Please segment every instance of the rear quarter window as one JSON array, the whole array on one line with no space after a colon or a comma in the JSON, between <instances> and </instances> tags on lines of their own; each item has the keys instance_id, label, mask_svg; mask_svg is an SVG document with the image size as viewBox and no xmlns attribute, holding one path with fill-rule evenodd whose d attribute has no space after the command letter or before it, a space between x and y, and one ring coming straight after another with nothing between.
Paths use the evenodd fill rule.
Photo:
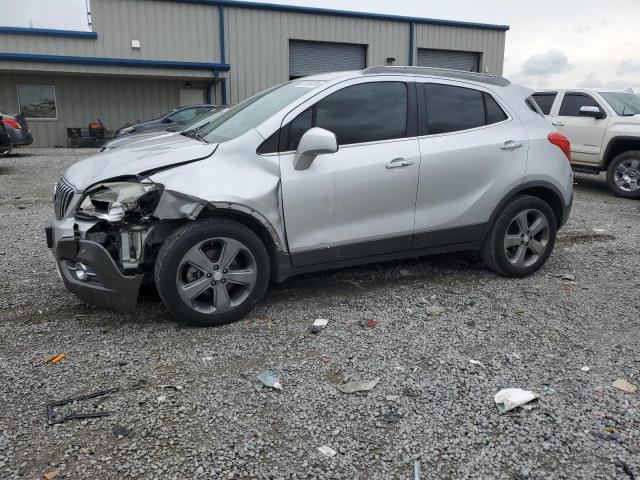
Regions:
<instances>
[{"instance_id":1,"label":"rear quarter window","mask_svg":"<svg viewBox=\"0 0 640 480\"><path fill-rule=\"evenodd\" d=\"M535 101L544 115L550 115L552 107L557 95L557 92L548 92L543 93L536 93L532 95L533 100Z\"/></svg>"}]
</instances>

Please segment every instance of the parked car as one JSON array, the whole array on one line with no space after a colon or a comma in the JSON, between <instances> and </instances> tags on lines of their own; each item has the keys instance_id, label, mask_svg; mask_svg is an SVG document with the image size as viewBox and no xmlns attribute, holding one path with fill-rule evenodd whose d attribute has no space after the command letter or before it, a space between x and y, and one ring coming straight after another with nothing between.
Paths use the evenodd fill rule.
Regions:
<instances>
[{"instance_id":1,"label":"parked car","mask_svg":"<svg viewBox=\"0 0 640 480\"><path fill-rule=\"evenodd\" d=\"M33 143L33 138L25 118L23 114L9 114L0 112L0 116L2 116L2 123L4 124L5 130L9 135L13 146L26 146Z\"/></svg>"},{"instance_id":2,"label":"parked car","mask_svg":"<svg viewBox=\"0 0 640 480\"><path fill-rule=\"evenodd\" d=\"M323 74L296 80L271 88L233 107L193 135L176 135L148 140L143 147L110 150L71 166L59 181L54 196L55 214L45 232L66 288L88 302L119 309L133 308L142 280L154 282L165 305L178 319L198 325L217 325L243 318L260 299L271 281L278 282L297 274L366 263L447 252L478 251L487 266L502 276L521 277L533 273L544 264L553 249L558 229L566 223L572 203L572 172L568 159L570 143L547 122L529 96L533 92L501 78L474 73L412 67L373 67L362 71Z\"/></svg>"},{"instance_id":3,"label":"parked car","mask_svg":"<svg viewBox=\"0 0 640 480\"><path fill-rule=\"evenodd\" d=\"M101 151L136 144L159 136L170 135L197 129L201 127L216 118L222 112L226 111L227 107L216 107L211 110L198 115L188 122L178 126L167 126L167 123L160 126L150 128L140 133L135 133L114 138L105 142L101 147Z\"/></svg>"},{"instance_id":4,"label":"parked car","mask_svg":"<svg viewBox=\"0 0 640 480\"><path fill-rule=\"evenodd\" d=\"M3 118L0 114L0 157L2 157L10 154L12 150L12 145L11 138L4 125L2 121Z\"/></svg>"},{"instance_id":5,"label":"parked car","mask_svg":"<svg viewBox=\"0 0 640 480\"><path fill-rule=\"evenodd\" d=\"M571 163L575 171L594 174L606 171L607 184L612 192L619 196L634 199L640 199L640 95L629 92L616 90L578 88L569 90L559 89L538 91L532 96L543 112L557 129L567 136L571 142Z\"/></svg>"},{"instance_id":6,"label":"parked car","mask_svg":"<svg viewBox=\"0 0 640 480\"><path fill-rule=\"evenodd\" d=\"M116 137L134 133L139 133L148 129L158 127L179 126L189 121L199 114L204 113L218 107L219 106L208 104L201 105L191 105L178 108L171 111L155 119L124 126L116 131Z\"/></svg>"}]
</instances>

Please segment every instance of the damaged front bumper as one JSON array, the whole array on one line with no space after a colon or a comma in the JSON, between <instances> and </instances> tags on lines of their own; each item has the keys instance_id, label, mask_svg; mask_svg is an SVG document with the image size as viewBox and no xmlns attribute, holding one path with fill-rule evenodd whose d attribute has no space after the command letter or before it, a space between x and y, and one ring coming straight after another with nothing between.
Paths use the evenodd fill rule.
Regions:
<instances>
[{"instance_id":1,"label":"damaged front bumper","mask_svg":"<svg viewBox=\"0 0 640 480\"><path fill-rule=\"evenodd\" d=\"M61 276L66 288L84 301L108 308L120 311L130 310L135 307L143 275L123 275L113 259L105 248L96 242L69 237L64 237L59 240L52 252L55 258ZM48 234L47 239L52 235ZM82 271L82 275L77 274Z\"/></svg>"}]
</instances>

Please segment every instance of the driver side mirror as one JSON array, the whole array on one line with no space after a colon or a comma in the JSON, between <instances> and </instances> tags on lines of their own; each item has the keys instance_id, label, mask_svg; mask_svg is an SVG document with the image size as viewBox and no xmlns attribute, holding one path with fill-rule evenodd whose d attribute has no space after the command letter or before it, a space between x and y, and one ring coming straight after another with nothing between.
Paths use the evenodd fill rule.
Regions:
<instances>
[{"instance_id":1,"label":"driver side mirror","mask_svg":"<svg viewBox=\"0 0 640 480\"><path fill-rule=\"evenodd\" d=\"M586 117L590 117L596 119L602 119L606 117L605 113L601 111L600 107L594 106L582 106L579 111L580 116Z\"/></svg>"},{"instance_id":2,"label":"driver side mirror","mask_svg":"<svg viewBox=\"0 0 640 480\"><path fill-rule=\"evenodd\" d=\"M329 131L318 127L314 127L305 132L300 139L294 158L294 170L305 170L309 168L316 156L323 154L334 153L338 151L338 145L336 135Z\"/></svg>"}]
</instances>

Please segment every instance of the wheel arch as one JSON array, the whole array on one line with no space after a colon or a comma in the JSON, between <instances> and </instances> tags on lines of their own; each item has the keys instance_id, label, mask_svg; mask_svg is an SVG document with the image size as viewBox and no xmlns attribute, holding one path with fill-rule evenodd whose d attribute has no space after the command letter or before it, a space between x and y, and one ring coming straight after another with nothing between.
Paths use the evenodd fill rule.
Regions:
<instances>
[{"instance_id":1,"label":"wheel arch","mask_svg":"<svg viewBox=\"0 0 640 480\"><path fill-rule=\"evenodd\" d=\"M559 189L549 182L541 180L526 182L516 187L507 193L494 209L485 229L483 236L483 241L488 234L495 223L498 216L511 201L518 195L529 195L539 198L547 203L552 208L555 218L559 230L566 220L565 212L568 207L565 206Z\"/></svg>"},{"instance_id":2,"label":"wheel arch","mask_svg":"<svg viewBox=\"0 0 640 480\"><path fill-rule=\"evenodd\" d=\"M235 221L245 226L255 233L265 246L269 254L271 265L272 279L277 278L279 269L278 255L283 251L283 245L275 229L268 220L254 210L244 206L235 204L226 204L223 206L210 203L201 211L195 220L199 220L211 218L223 218Z\"/></svg>"},{"instance_id":3,"label":"wheel arch","mask_svg":"<svg viewBox=\"0 0 640 480\"><path fill-rule=\"evenodd\" d=\"M603 158L602 169L607 170L613 159L622 153L633 150L640 150L640 137L634 136L616 136L611 139L607 145Z\"/></svg>"}]
</instances>

